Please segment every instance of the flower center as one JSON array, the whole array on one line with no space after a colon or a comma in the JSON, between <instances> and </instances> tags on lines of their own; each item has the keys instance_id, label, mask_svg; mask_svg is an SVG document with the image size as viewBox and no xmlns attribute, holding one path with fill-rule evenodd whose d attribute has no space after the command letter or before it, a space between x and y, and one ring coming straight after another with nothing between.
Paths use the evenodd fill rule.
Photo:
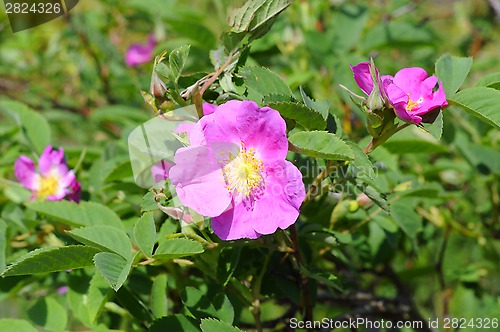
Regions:
<instances>
[{"instance_id":1,"label":"flower center","mask_svg":"<svg viewBox=\"0 0 500 332\"><path fill-rule=\"evenodd\" d=\"M409 99L407 104L406 107L406 111L412 111L419 107L422 102L423 102L423 98L421 97L416 101L412 100L410 96L410 94L408 94Z\"/></svg>"},{"instance_id":2,"label":"flower center","mask_svg":"<svg viewBox=\"0 0 500 332\"><path fill-rule=\"evenodd\" d=\"M37 191L37 196L40 198L44 199L48 197L49 196L54 195L57 193L59 184L59 180L56 176L49 174L39 179L39 188Z\"/></svg>"},{"instance_id":3,"label":"flower center","mask_svg":"<svg viewBox=\"0 0 500 332\"><path fill-rule=\"evenodd\" d=\"M263 168L263 162L255 156L255 148L246 149L241 142L242 148L236 157L229 152L229 159L226 165L224 166L223 171L227 185L227 189L231 192L237 191L237 192L249 197L252 192L263 184L263 180L261 172Z\"/></svg>"}]
</instances>

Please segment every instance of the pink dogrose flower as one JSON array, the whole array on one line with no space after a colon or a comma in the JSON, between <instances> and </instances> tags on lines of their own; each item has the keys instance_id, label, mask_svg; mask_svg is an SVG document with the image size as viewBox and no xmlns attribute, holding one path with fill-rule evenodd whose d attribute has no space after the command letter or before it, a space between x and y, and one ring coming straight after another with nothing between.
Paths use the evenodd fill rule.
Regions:
<instances>
[{"instance_id":1,"label":"pink dogrose flower","mask_svg":"<svg viewBox=\"0 0 500 332\"><path fill-rule=\"evenodd\" d=\"M422 122L424 116L430 112L441 107L448 105L442 82L439 83L437 89L435 89L438 79L436 76L429 76L425 70L417 67L405 68L396 73L395 77L389 76L385 76L383 81L386 92L390 102L393 106L398 117L407 122L418 124Z\"/></svg>"},{"instance_id":2,"label":"pink dogrose flower","mask_svg":"<svg viewBox=\"0 0 500 332\"><path fill-rule=\"evenodd\" d=\"M147 44L132 44L126 52L125 59L127 66L137 66L149 62L153 59L153 52L156 45L155 37L151 35L148 40Z\"/></svg>"},{"instance_id":3,"label":"pink dogrose flower","mask_svg":"<svg viewBox=\"0 0 500 332\"><path fill-rule=\"evenodd\" d=\"M356 82L363 92L369 95L367 103L380 101L391 104L395 110L397 116L402 120L406 122L417 124L423 122L433 122L438 113L432 112L447 105L446 96L444 91L442 82L436 87L438 80L436 76L429 76L424 69L416 67L412 68L405 68L401 70L393 77L389 75L379 76L378 69L369 62L363 62L355 66L351 66L354 76ZM380 90L375 94L372 92L377 84ZM381 97L370 102L372 96ZM371 66L373 66L372 70L376 75L371 75L370 70Z\"/></svg>"},{"instance_id":4,"label":"pink dogrose flower","mask_svg":"<svg viewBox=\"0 0 500 332\"><path fill-rule=\"evenodd\" d=\"M38 172L36 171L34 162L28 156L20 156L16 161L14 165L14 169L16 177L23 186L32 191L32 200L61 200L65 198L71 201L78 202L80 198L81 188L80 184L77 180L73 171L69 170L65 161L63 149L53 150L52 146L47 146L40 157L38 165Z\"/></svg>"},{"instance_id":5,"label":"pink dogrose flower","mask_svg":"<svg viewBox=\"0 0 500 332\"><path fill-rule=\"evenodd\" d=\"M191 208L198 213L212 218L212 229L223 240L246 238L254 239L262 235L274 233L278 228L285 229L295 222L299 214L299 208L305 197L305 190L301 174L297 168L285 159L288 148L285 123L277 111L267 107L261 108L253 101L230 101L209 110L214 112L201 118L189 132L190 146L177 150L174 159L175 166L170 169L169 176L175 188L181 203Z\"/></svg>"}]
</instances>

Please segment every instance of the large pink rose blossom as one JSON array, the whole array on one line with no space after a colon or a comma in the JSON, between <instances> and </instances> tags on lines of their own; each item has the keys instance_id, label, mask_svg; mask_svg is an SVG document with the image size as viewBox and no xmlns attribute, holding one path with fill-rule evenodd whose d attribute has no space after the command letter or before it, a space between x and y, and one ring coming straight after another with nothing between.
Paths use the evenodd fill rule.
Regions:
<instances>
[{"instance_id":1,"label":"large pink rose blossom","mask_svg":"<svg viewBox=\"0 0 500 332\"><path fill-rule=\"evenodd\" d=\"M196 123L189 133L190 146L177 150L174 159L175 166L170 169L169 176L182 204L191 208L198 213L212 218L212 229L223 240L246 238L254 239L262 235L274 233L278 228L285 229L295 222L299 214L299 208L305 196L305 190L301 174L297 168L285 159L288 148L285 123L277 111L267 107L261 108L253 101L230 101L215 108L213 113L205 116Z\"/></svg>"},{"instance_id":2,"label":"large pink rose blossom","mask_svg":"<svg viewBox=\"0 0 500 332\"><path fill-rule=\"evenodd\" d=\"M131 67L136 66L149 62L153 59L153 52L156 45L156 41L154 36L150 36L147 43L143 44L131 44L126 52L125 59L126 64Z\"/></svg>"},{"instance_id":3,"label":"large pink rose blossom","mask_svg":"<svg viewBox=\"0 0 500 332\"><path fill-rule=\"evenodd\" d=\"M23 186L32 191L32 195L31 199L44 200L61 200L66 197L68 200L78 202L80 198L81 188L80 184L76 179L74 172L68 169L64 156L64 152L62 148L58 150L53 150L52 146L47 146L40 157L38 165L38 172L36 171L34 162L28 156L20 156L16 161L14 165L14 169L16 177Z\"/></svg>"}]
</instances>

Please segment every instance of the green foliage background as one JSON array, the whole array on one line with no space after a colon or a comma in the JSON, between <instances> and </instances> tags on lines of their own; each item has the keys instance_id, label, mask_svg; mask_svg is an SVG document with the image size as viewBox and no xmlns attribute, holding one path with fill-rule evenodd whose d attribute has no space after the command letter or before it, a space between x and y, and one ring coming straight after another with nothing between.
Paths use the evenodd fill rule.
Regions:
<instances>
[{"instance_id":1,"label":"green foliage background","mask_svg":"<svg viewBox=\"0 0 500 332\"><path fill-rule=\"evenodd\" d=\"M220 33L229 30L227 16L244 1L160 0L103 1L83 0L69 15L33 29L12 35L6 15L0 17L0 270L0 330L16 327L17 331L33 331L35 326L48 330L168 330L202 331L235 331L228 323L245 330L257 329L254 299L259 298L261 326L270 330L283 330L291 317L303 318L305 307L303 280L308 280L309 304L314 306L313 317L339 319L358 314L378 319L415 320L442 317L500 318L500 229L498 91L500 87L500 23L486 1L296 1L278 17L269 33L252 42L245 67L217 87L217 92L236 84L234 94L263 102L269 88L251 79L257 65L269 68L287 84L276 83L277 92L301 100L304 93L320 103L305 105L316 112L294 119L290 107L274 101L281 114L304 128L324 130L324 120L328 114L327 129L336 138L350 139L356 168L375 165L375 176L352 174L338 181L353 192L343 201L329 195L319 197L304 207L296 231L302 257L300 263L280 245L288 243L284 232L259 240L213 245L217 236L179 228L179 223L159 211L152 193L134 184L126 140L133 129L155 116L138 91L148 89L154 62L132 68L125 66L124 55L129 44L145 42L152 32L160 39L154 54L190 43L190 52L178 84L183 90L214 68L210 51L217 48ZM450 70L448 57L438 61L436 74L446 83L451 106L443 111L442 126L433 126L430 135L413 126L403 130L364 159L358 154L369 141L364 116L339 84L359 93L349 66L373 57L382 73L393 74L401 68L419 66L433 74L436 61L445 53L458 57L474 57L470 73L455 96L457 73ZM64 147L69 165L76 168L83 190L82 204L34 202L24 204L31 194L15 183L12 165L21 153L35 157L48 144ZM378 203L368 208L352 209L357 191L349 176L372 186L371 198ZM308 156L344 160L341 148L319 154L313 146ZM289 155L299 165L310 159L324 167L324 160ZM479 100L484 105L467 112L459 105L470 105ZM221 100L221 94L210 91L204 96L208 101ZM300 132L292 132L289 139L301 147ZM36 248L26 259L4 271L6 267ZM44 261L47 267L33 270L33 262ZM304 174L305 184L310 184L315 174ZM57 288L68 285L67 294L58 295ZM482 122L486 113L495 118ZM72 256L71 250L84 250ZM62 257L73 257L60 264Z\"/></svg>"}]
</instances>

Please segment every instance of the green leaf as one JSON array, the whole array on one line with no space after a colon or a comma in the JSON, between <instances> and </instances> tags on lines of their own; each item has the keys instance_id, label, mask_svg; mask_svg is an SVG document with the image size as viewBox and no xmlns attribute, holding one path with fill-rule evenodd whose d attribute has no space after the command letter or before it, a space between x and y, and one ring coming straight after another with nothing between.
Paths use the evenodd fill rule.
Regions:
<instances>
[{"instance_id":1,"label":"green leaf","mask_svg":"<svg viewBox=\"0 0 500 332\"><path fill-rule=\"evenodd\" d=\"M151 290L151 310L153 314L154 318L159 318L167 315L168 304L167 301L167 274L160 274L153 280L153 284Z\"/></svg>"},{"instance_id":2,"label":"green leaf","mask_svg":"<svg viewBox=\"0 0 500 332\"><path fill-rule=\"evenodd\" d=\"M500 128L500 112L498 107L500 104L500 91L491 88L479 87L474 87L463 90L456 94L453 99L449 99L450 104L453 104L459 106L481 120L497 128Z\"/></svg>"},{"instance_id":3,"label":"green leaf","mask_svg":"<svg viewBox=\"0 0 500 332\"><path fill-rule=\"evenodd\" d=\"M77 245L78 246L51 247L34 250L23 256L18 260L9 266L7 268L2 274L2 276L8 276L29 275L37 273L45 273L77 269L94 265L91 258L100 250L95 248Z\"/></svg>"},{"instance_id":4,"label":"green leaf","mask_svg":"<svg viewBox=\"0 0 500 332\"><path fill-rule=\"evenodd\" d=\"M4 220L0 218L0 273L2 273L6 268L6 255L7 243L7 239L6 235L7 225Z\"/></svg>"},{"instance_id":5,"label":"green leaf","mask_svg":"<svg viewBox=\"0 0 500 332\"><path fill-rule=\"evenodd\" d=\"M498 90L500 90L500 72L494 72L496 73L491 73L485 76L484 76L476 82L475 86L478 87L485 87L492 88Z\"/></svg>"},{"instance_id":6,"label":"green leaf","mask_svg":"<svg viewBox=\"0 0 500 332\"><path fill-rule=\"evenodd\" d=\"M5 331L26 332L37 332L37 329L31 325L28 321L19 319L2 318L1 320L0 318L0 331Z\"/></svg>"},{"instance_id":7,"label":"green leaf","mask_svg":"<svg viewBox=\"0 0 500 332\"><path fill-rule=\"evenodd\" d=\"M186 287L181 294L182 302L189 310L194 316L199 318L202 317L204 318L213 316L218 317L217 311L207 296L203 292L196 288L192 287Z\"/></svg>"},{"instance_id":8,"label":"green leaf","mask_svg":"<svg viewBox=\"0 0 500 332\"><path fill-rule=\"evenodd\" d=\"M414 240L417 234L422 228L422 220L420 216L414 211L414 207L413 200L409 199L401 199L391 204L391 215L407 236Z\"/></svg>"},{"instance_id":9,"label":"green leaf","mask_svg":"<svg viewBox=\"0 0 500 332\"><path fill-rule=\"evenodd\" d=\"M50 127L47 120L40 113L33 110L26 105L16 101L6 100L2 100L0 103L0 108L12 117L21 130L28 143L34 147L35 151L40 155L46 147L50 144L51 138L51 134Z\"/></svg>"},{"instance_id":10,"label":"green leaf","mask_svg":"<svg viewBox=\"0 0 500 332\"><path fill-rule=\"evenodd\" d=\"M442 112L440 112L433 123L431 124L425 124L424 127L437 141L439 141L442 135L443 129L443 116Z\"/></svg>"},{"instance_id":11,"label":"green leaf","mask_svg":"<svg viewBox=\"0 0 500 332\"><path fill-rule=\"evenodd\" d=\"M279 76L268 69L263 67L251 66L245 66L240 69L239 74L244 78L246 86L250 89L263 96L268 96L273 94L284 95L288 96L293 97L293 94L288 86Z\"/></svg>"},{"instance_id":12,"label":"green leaf","mask_svg":"<svg viewBox=\"0 0 500 332\"><path fill-rule=\"evenodd\" d=\"M94 257L94 261L95 265L102 275L108 282L112 288L116 291L121 287L126 280L130 271L133 260L132 259L128 260L128 261L119 255L113 253L107 252L99 252Z\"/></svg>"},{"instance_id":13,"label":"green leaf","mask_svg":"<svg viewBox=\"0 0 500 332\"><path fill-rule=\"evenodd\" d=\"M326 121L320 113L315 110L308 107L303 104L294 102L273 102L268 104L268 106L278 111L282 116L296 121L306 128L312 130L321 130L325 129L326 125Z\"/></svg>"},{"instance_id":14,"label":"green leaf","mask_svg":"<svg viewBox=\"0 0 500 332\"><path fill-rule=\"evenodd\" d=\"M207 319L202 319L201 322L200 326L203 332L211 332L215 331L220 332L241 332L243 331L238 328L233 326L223 321L221 321L211 318L205 318Z\"/></svg>"},{"instance_id":15,"label":"green leaf","mask_svg":"<svg viewBox=\"0 0 500 332\"><path fill-rule=\"evenodd\" d=\"M74 202L64 201L35 201L26 204L28 208L46 216L50 217L62 223L72 226L81 226L108 225L121 229L125 229L120 219L114 211L101 204L93 202L81 202L78 204Z\"/></svg>"},{"instance_id":16,"label":"green leaf","mask_svg":"<svg viewBox=\"0 0 500 332\"><path fill-rule=\"evenodd\" d=\"M43 297L38 300L27 312L28 316L30 320L48 330L59 331L63 331L68 323L67 314L65 308L54 299L50 297Z\"/></svg>"},{"instance_id":17,"label":"green leaf","mask_svg":"<svg viewBox=\"0 0 500 332\"><path fill-rule=\"evenodd\" d=\"M170 259L193 255L200 254L204 251L203 246L198 242L192 240L184 239L170 239L160 243L153 256L154 258L165 259Z\"/></svg>"},{"instance_id":18,"label":"green leaf","mask_svg":"<svg viewBox=\"0 0 500 332\"><path fill-rule=\"evenodd\" d=\"M129 259L132 252L132 248L130 240L125 232L114 227L103 225L95 225L97 226L92 226L74 229L74 230L67 232L71 237L84 244L107 251L113 252L120 255L125 259Z\"/></svg>"},{"instance_id":19,"label":"green leaf","mask_svg":"<svg viewBox=\"0 0 500 332\"><path fill-rule=\"evenodd\" d=\"M388 213L390 212L389 206L384 194L379 191L378 189L371 185L366 185L361 188L363 192L364 193L377 205L383 210Z\"/></svg>"},{"instance_id":20,"label":"green leaf","mask_svg":"<svg viewBox=\"0 0 500 332\"><path fill-rule=\"evenodd\" d=\"M203 252L204 250L201 244L192 240L181 238L176 238L174 239L170 239L160 242L159 245L154 254L153 257L159 259L170 259L193 255L198 254Z\"/></svg>"},{"instance_id":21,"label":"green leaf","mask_svg":"<svg viewBox=\"0 0 500 332\"><path fill-rule=\"evenodd\" d=\"M350 160L354 159L354 154L351 148L342 140L335 135L324 131L312 131L310 132L298 132L293 134L289 137L289 141L298 148L301 153L311 157L321 158L333 160Z\"/></svg>"},{"instance_id":22,"label":"green leaf","mask_svg":"<svg viewBox=\"0 0 500 332\"><path fill-rule=\"evenodd\" d=\"M154 321L149 330L151 332L166 332L164 331L173 332L187 332L185 331L194 332L201 331L196 320L191 317L188 317L180 314L170 315L172 316L163 317Z\"/></svg>"},{"instance_id":23,"label":"green leaf","mask_svg":"<svg viewBox=\"0 0 500 332\"><path fill-rule=\"evenodd\" d=\"M354 156L354 158L351 163L354 165L359 172L366 174L369 178L373 179L374 173L373 165L368 157L358 145L350 141L346 141L347 145L352 149Z\"/></svg>"},{"instance_id":24,"label":"green leaf","mask_svg":"<svg viewBox=\"0 0 500 332\"><path fill-rule=\"evenodd\" d=\"M435 68L435 73L439 80L443 81L443 85L447 98L452 97L460 87L469 73L473 61L472 57L457 57L447 54L442 56L436 61Z\"/></svg>"},{"instance_id":25,"label":"green leaf","mask_svg":"<svg viewBox=\"0 0 500 332\"><path fill-rule=\"evenodd\" d=\"M266 23L272 23L274 18L289 6L293 2L290 0L251 0L246 2L243 6L237 10L235 14L230 17L229 22L233 32L242 32L246 31L251 32L255 31Z\"/></svg>"},{"instance_id":26,"label":"green leaf","mask_svg":"<svg viewBox=\"0 0 500 332\"><path fill-rule=\"evenodd\" d=\"M153 251L153 247L156 241L156 230L155 223L153 217L153 213L145 213L142 217L138 219L134 226L133 231L134 239L142 253L147 257L151 257Z\"/></svg>"},{"instance_id":27,"label":"green leaf","mask_svg":"<svg viewBox=\"0 0 500 332\"><path fill-rule=\"evenodd\" d=\"M190 45L184 45L180 47L173 50L169 55L170 75L172 75L168 78L177 84L178 80L187 61L190 50Z\"/></svg>"},{"instance_id":28,"label":"green leaf","mask_svg":"<svg viewBox=\"0 0 500 332\"><path fill-rule=\"evenodd\" d=\"M325 122L327 118L328 117L329 111L330 106L328 101L327 100L323 101L316 101L310 98L300 86L300 91L303 101L307 107L308 107L315 110L322 115L322 116Z\"/></svg>"},{"instance_id":29,"label":"green leaf","mask_svg":"<svg viewBox=\"0 0 500 332\"><path fill-rule=\"evenodd\" d=\"M86 305L87 305L89 317L91 323L95 322L111 295L111 290L107 281L97 269L92 277L88 288Z\"/></svg>"},{"instance_id":30,"label":"green leaf","mask_svg":"<svg viewBox=\"0 0 500 332\"><path fill-rule=\"evenodd\" d=\"M153 320L150 310L146 306L140 297L126 287L122 287L115 294L118 301L120 305L125 309L139 322L147 322L148 326Z\"/></svg>"},{"instance_id":31,"label":"green leaf","mask_svg":"<svg viewBox=\"0 0 500 332\"><path fill-rule=\"evenodd\" d=\"M397 134L391 137L388 141L383 144L383 147L395 154L421 153L447 152L447 147L438 143L436 139L429 133L415 126L411 126L402 130Z\"/></svg>"}]
</instances>

